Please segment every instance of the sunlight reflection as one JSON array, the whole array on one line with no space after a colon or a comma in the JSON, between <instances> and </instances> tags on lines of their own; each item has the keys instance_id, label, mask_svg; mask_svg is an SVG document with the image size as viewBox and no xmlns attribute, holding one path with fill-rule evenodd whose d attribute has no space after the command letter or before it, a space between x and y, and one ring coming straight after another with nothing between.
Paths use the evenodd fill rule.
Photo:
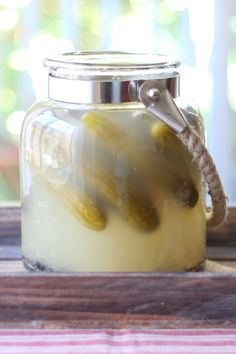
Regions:
<instances>
[{"instance_id":1,"label":"sunlight reflection","mask_svg":"<svg viewBox=\"0 0 236 354\"><path fill-rule=\"evenodd\" d=\"M19 21L19 15L17 10L13 9L5 9L0 11L0 30L3 31L9 31L15 28Z\"/></svg>"},{"instance_id":2,"label":"sunlight reflection","mask_svg":"<svg viewBox=\"0 0 236 354\"><path fill-rule=\"evenodd\" d=\"M19 136L20 134L22 124L24 119L25 113L24 111L16 111L14 112L8 116L6 125L7 127L7 129L10 134Z\"/></svg>"}]
</instances>

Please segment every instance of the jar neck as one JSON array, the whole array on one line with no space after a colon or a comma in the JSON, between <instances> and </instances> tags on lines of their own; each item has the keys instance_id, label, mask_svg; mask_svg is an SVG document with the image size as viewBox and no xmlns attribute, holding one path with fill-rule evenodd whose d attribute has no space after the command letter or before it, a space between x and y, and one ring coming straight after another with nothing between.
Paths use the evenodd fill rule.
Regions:
<instances>
[{"instance_id":1,"label":"jar neck","mask_svg":"<svg viewBox=\"0 0 236 354\"><path fill-rule=\"evenodd\" d=\"M71 79L61 77L57 77L49 74L48 87L48 96L52 99L58 101L79 104L97 104L114 103L112 104L135 102L140 102L138 91L140 86L145 80L120 81L116 80L112 81L95 81ZM173 97L174 98L179 97L180 85L180 78L179 74L175 72L172 76L159 79L163 82Z\"/></svg>"}]
</instances>

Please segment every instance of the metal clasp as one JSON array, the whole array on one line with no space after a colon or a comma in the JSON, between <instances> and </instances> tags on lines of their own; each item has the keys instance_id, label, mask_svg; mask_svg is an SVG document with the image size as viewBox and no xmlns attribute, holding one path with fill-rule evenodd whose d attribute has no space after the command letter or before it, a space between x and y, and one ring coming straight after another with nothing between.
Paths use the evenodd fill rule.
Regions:
<instances>
[{"instance_id":1,"label":"metal clasp","mask_svg":"<svg viewBox=\"0 0 236 354\"><path fill-rule=\"evenodd\" d=\"M184 116L176 104L172 96L168 90L166 86L162 80L148 80L141 85L139 89L139 96L140 100L151 113L160 119L172 129L177 133L181 133L187 126L188 124Z\"/></svg>"}]
</instances>

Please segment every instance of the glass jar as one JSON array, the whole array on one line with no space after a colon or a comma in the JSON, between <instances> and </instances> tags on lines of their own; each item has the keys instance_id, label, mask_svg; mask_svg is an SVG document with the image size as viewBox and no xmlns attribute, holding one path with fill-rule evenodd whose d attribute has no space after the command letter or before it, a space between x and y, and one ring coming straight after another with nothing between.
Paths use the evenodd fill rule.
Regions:
<instances>
[{"instance_id":1,"label":"glass jar","mask_svg":"<svg viewBox=\"0 0 236 354\"><path fill-rule=\"evenodd\" d=\"M160 118L171 117L166 107L160 106L157 116L141 97L140 90L147 83L154 82L161 85L169 95L168 105L175 105L198 135L204 140L204 132L201 116L195 108L180 104L178 62L164 56L111 52L77 52L64 54L47 59L44 64L49 68L48 97L32 106L27 113L23 126L21 144L22 229L22 248L25 267L30 270L59 271L77 271L100 272L104 271L125 272L185 271L200 268L204 261L206 224L203 182L199 170L191 155L174 133ZM152 96L155 103L155 89Z\"/></svg>"}]
</instances>

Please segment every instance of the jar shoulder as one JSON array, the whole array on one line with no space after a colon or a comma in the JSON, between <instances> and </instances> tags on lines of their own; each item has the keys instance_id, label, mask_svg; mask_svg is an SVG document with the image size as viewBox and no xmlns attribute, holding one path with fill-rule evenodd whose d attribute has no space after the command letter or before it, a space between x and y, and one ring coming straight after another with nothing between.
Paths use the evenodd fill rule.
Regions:
<instances>
[{"instance_id":1,"label":"jar shoulder","mask_svg":"<svg viewBox=\"0 0 236 354\"><path fill-rule=\"evenodd\" d=\"M111 114L114 117L125 115L127 120L129 113L132 117L136 114L148 117L153 120L153 115L147 112L141 103L132 103L115 105L113 104L87 105L72 104L53 100L49 98L45 98L33 104L29 109L26 114L23 125L23 131L36 119L40 116L52 116L59 120L65 120L74 124L78 120L83 116L83 114L89 111L102 111L107 114ZM178 97L175 101L180 110L181 110L192 129L205 141L205 130L203 118L198 108L191 101L190 103L186 101L182 97Z\"/></svg>"}]
</instances>

